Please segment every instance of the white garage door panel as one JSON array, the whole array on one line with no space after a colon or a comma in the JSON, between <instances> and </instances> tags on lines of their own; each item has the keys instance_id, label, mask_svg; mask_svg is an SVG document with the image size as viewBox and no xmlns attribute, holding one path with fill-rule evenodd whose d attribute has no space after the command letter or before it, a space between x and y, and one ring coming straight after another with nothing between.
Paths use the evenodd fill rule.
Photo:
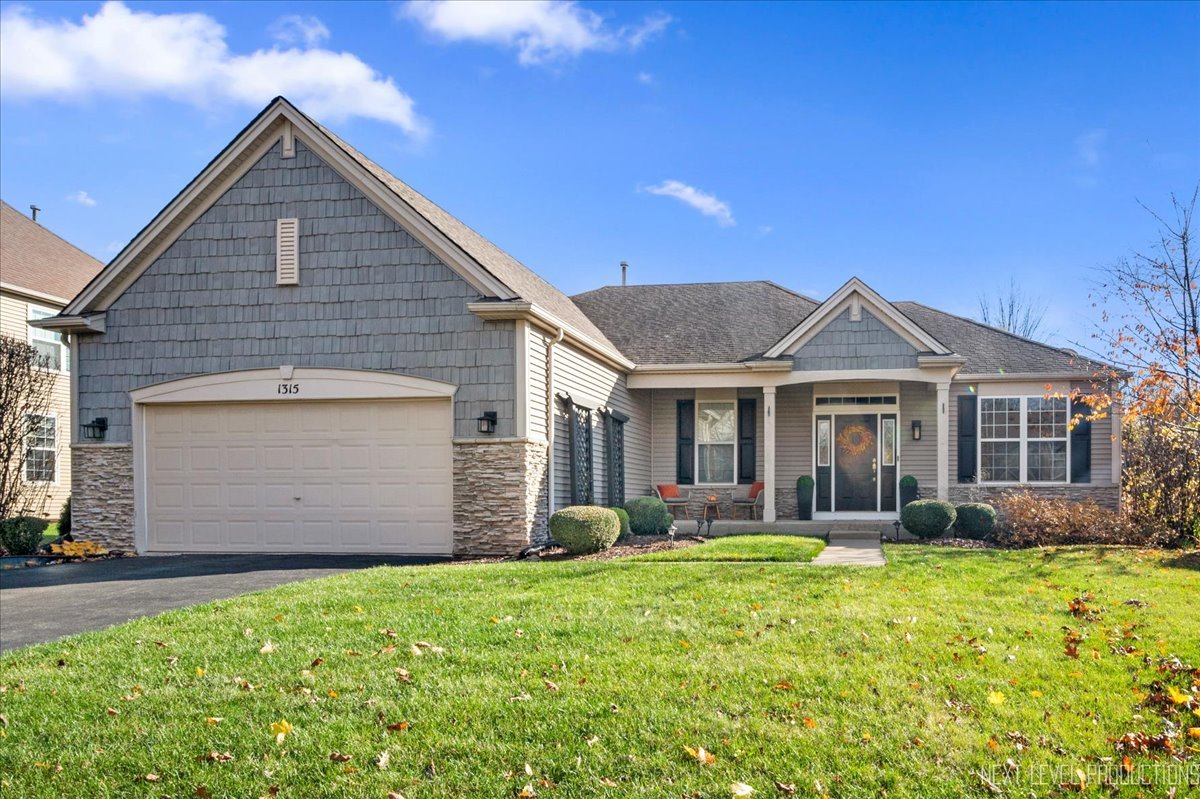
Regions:
<instances>
[{"instance_id":1,"label":"white garage door panel","mask_svg":"<svg viewBox=\"0 0 1200 799\"><path fill-rule=\"evenodd\" d=\"M183 405L152 405L146 407L147 550L169 552L381 552L448 555L451 551L452 457L450 400L391 400Z\"/></svg>"}]
</instances>

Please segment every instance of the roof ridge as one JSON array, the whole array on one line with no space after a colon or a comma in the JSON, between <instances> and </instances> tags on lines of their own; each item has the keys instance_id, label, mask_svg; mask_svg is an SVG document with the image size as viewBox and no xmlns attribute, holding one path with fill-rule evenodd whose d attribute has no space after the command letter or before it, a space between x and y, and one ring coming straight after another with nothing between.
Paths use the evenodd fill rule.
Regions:
<instances>
[{"instance_id":1,"label":"roof ridge","mask_svg":"<svg viewBox=\"0 0 1200 799\"><path fill-rule=\"evenodd\" d=\"M1004 329L978 321L978 320L932 307L917 301L910 300L906 301L895 301L897 305L901 303L917 306L926 310L966 322L980 328L992 331L1025 343L1094 363L1100 363L1084 356L1070 348L1057 347L1048 343L1025 337Z\"/></svg>"},{"instance_id":2,"label":"roof ridge","mask_svg":"<svg viewBox=\"0 0 1200 799\"><path fill-rule=\"evenodd\" d=\"M55 232L41 223L29 218L18 209L0 198L0 203L7 207L15 213L22 219L37 227L60 241L70 247L77 252L104 267L104 263L92 255Z\"/></svg>"},{"instance_id":3,"label":"roof ridge","mask_svg":"<svg viewBox=\"0 0 1200 799\"><path fill-rule=\"evenodd\" d=\"M756 280L706 281L665 283L640 283L624 285L610 284L597 287L572 296L581 296L589 293L608 289L674 287L722 286L737 285L760 285L769 286L800 298L814 302L820 302L812 298L794 291L778 284L773 281L764 279Z\"/></svg>"}]
</instances>

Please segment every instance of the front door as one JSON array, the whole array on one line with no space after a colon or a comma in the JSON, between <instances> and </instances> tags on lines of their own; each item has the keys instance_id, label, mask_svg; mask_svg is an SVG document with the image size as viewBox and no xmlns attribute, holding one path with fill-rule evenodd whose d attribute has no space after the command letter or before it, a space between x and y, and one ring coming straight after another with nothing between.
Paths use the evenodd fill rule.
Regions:
<instances>
[{"instance_id":1,"label":"front door","mask_svg":"<svg viewBox=\"0 0 1200 799\"><path fill-rule=\"evenodd\" d=\"M873 512L878 510L878 416L873 414L839 415L834 416L834 459L836 478L834 482L836 494L834 506L836 511L868 511Z\"/></svg>"}]
</instances>

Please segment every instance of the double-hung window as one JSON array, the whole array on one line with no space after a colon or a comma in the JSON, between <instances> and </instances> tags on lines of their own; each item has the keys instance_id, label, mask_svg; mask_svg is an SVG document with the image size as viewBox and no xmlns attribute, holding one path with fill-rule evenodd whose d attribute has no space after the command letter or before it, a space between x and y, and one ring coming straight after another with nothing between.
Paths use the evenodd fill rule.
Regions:
<instances>
[{"instance_id":1,"label":"double-hung window","mask_svg":"<svg viewBox=\"0 0 1200 799\"><path fill-rule=\"evenodd\" d=\"M732 484L736 482L735 469L737 435L736 414L737 400L722 401L696 401L696 414L697 482L701 484Z\"/></svg>"},{"instance_id":2,"label":"double-hung window","mask_svg":"<svg viewBox=\"0 0 1200 799\"><path fill-rule=\"evenodd\" d=\"M56 479L56 461L57 439L56 418L52 416L27 413L24 466L24 478L27 483L53 483Z\"/></svg>"},{"instance_id":3,"label":"double-hung window","mask_svg":"<svg viewBox=\"0 0 1200 799\"><path fill-rule=\"evenodd\" d=\"M1066 482L1068 478L1068 433L1069 403L1065 397L985 397L980 399L980 481L987 483L1045 483Z\"/></svg>"},{"instance_id":4,"label":"double-hung window","mask_svg":"<svg viewBox=\"0 0 1200 799\"><path fill-rule=\"evenodd\" d=\"M44 369L59 371L69 371L69 357L67 348L60 333L41 329L29 326L29 342L38 352L38 366ZM38 320L58 315L53 310L31 305L28 308L27 319L31 321Z\"/></svg>"}]
</instances>

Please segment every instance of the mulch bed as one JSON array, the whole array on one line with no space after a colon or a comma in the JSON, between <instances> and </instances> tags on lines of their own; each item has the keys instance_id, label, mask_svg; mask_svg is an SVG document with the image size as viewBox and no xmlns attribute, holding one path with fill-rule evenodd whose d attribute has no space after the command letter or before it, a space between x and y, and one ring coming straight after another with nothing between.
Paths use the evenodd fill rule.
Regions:
<instances>
[{"instance_id":1,"label":"mulch bed","mask_svg":"<svg viewBox=\"0 0 1200 799\"><path fill-rule=\"evenodd\" d=\"M922 539L907 539L899 541L887 539L888 543L896 544L936 546L978 550L1003 548L992 542L975 539L950 537L952 538Z\"/></svg>"},{"instance_id":2,"label":"mulch bed","mask_svg":"<svg viewBox=\"0 0 1200 799\"><path fill-rule=\"evenodd\" d=\"M604 561L668 550L683 549L705 542L704 538L689 536L676 536L673 541L665 536L641 536L631 535L608 549L597 553L586 555L571 555L559 546L551 546L539 552L538 557L542 560L558 561L563 560L594 561Z\"/></svg>"}]
</instances>

